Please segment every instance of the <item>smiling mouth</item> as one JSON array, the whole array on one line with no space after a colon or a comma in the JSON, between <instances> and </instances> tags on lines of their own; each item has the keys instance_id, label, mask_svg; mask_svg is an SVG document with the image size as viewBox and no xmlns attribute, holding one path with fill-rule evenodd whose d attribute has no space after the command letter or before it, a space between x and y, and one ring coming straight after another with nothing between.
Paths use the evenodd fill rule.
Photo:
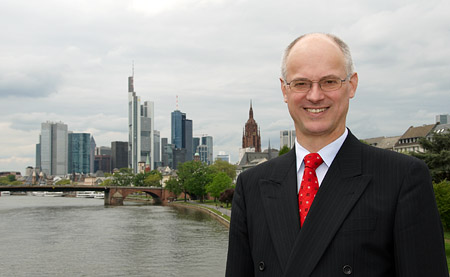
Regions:
<instances>
[{"instance_id":1,"label":"smiling mouth","mask_svg":"<svg viewBox=\"0 0 450 277\"><path fill-rule=\"evenodd\" d=\"M306 112L307 111L311 113L319 113L323 112L328 108L306 108Z\"/></svg>"}]
</instances>

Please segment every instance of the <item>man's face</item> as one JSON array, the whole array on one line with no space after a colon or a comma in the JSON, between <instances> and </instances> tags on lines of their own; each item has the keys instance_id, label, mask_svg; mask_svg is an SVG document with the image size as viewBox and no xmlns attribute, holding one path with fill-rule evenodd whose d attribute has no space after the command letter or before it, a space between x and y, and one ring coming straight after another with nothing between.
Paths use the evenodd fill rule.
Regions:
<instances>
[{"instance_id":1,"label":"man's face","mask_svg":"<svg viewBox=\"0 0 450 277\"><path fill-rule=\"evenodd\" d=\"M299 142L304 138L312 138L318 136L326 139L329 143L335 140L344 132L345 128L346 115L349 107L349 100L354 97L358 80L357 74L355 72L347 81L342 83L342 87L338 90L326 92L322 91L317 82L313 83L311 89L307 92L303 93L293 92L281 79L281 86L285 102L287 103L290 114L294 121ZM337 77L342 80L347 78L347 74L345 64L345 59L343 53L335 43L326 37L322 36L311 35L306 37L301 40L292 48L287 60L286 66L287 70L286 82L291 82L292 80L305 79L313 81L319 81L326 77Z\"/></svg>"}]
</instances>

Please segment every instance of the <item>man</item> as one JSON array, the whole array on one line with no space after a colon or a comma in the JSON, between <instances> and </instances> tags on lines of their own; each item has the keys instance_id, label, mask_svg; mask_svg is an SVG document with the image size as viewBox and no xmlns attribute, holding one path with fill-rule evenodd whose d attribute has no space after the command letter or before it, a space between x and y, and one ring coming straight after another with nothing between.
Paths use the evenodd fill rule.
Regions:
<instances>
[{"instance_id":1,"label":"man","mask_svg":"<svg viewBox=\"0 0 450 277\"><path fill-rule=\"evenodd\" d=\"M424 163L409 156L368 146L358 141L345 126L350 99L354 97L358 82L358 74L354 72L351 56L347 45L334 35L310 34L296 39L286 50L282 67L281 89L296 129L296 147L288 153L240 174L237 182L232 208L226 276L347 276L449 276L446 262L442 229L428 170ZM316 168L311 169L309 162L311 157L317 159Z\"/></svg>"}]
</instances>

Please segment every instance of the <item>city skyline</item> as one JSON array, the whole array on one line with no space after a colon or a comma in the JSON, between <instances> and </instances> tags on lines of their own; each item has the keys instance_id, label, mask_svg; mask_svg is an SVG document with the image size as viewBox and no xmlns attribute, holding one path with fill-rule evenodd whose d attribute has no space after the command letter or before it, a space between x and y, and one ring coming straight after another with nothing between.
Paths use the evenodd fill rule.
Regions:
<instances>
[{"instance_id":1,"label":"city skyline","mask_svg":"<svg viewBox=\"0 0 450 277\"><path fill-rule=\"evenodd\" d=\"M68 124L73 132L93 134L98 146L108 146L112 141L128 141L127 80L134 60L136 93L143 99L153 101L155 106L155 129L160 131L160 138L170 138L170 113L176 109L176 95L179 108L195 122L194 135L207 134L213 137L215 155L222 150L231 155L231 162L237 162L242 136L242 128L248 117L248 107L251 99L255 117L260 128L262 149L266 149L270 140L272 146L277 147L281 130L293 130L293 124L283 100L278 79L282 51L298 35L311 32L332 32L349 44L360 80L356 95L350 104L348 126L358 138L401 135L408 127L434 123L435 115L449 113L448 70L450 66L450 53L446 50L450 40L448 28L450 5L449 1L383 1L375 3L367 1L355 3L349 1L312 3L304 1L286 1L282 4L271 1L206 1L186 0L114 2L94 1L74 4L43 1L24 5L17 1L4 0L0 5L3 15L0 20L7 27L0 31L6 39L0 46L0 129L0 171L24 171L26 167L35 164L35 147L42 122L53 121ZM298 11L307 9L307 13L299 18Z\"/></svg>"}]
</instances>

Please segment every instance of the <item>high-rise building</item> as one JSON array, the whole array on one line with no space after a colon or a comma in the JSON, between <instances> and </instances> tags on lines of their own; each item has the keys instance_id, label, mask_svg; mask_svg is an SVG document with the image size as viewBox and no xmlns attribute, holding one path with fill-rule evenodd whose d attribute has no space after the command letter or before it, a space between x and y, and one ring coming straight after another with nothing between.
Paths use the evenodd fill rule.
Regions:
<instances>
[{"instance_id":1,"label":"high-rise building","mask_svg":"<svg viewBox=\"0 0 450 277\"><path fill-rule=\"evenodd\" d=\"M186 158L185 156L184 161L189 161L193 160L193 121L189 119L186 119L186 114L178 110L176 110L171 113L171 132L172 144L174 144L176 149L185 149L184 154L185 152Z\"/></svg>"},{"instance_id":2,"label":"high-rise building","mask_svg":"<svg viewBox=\"0 0 450 277\"><path fill-rule=\"evenodd\" d=\"M35 168L39 173L41 170L41 135L39 135L39 142L40 143L36 144L36 159Z\"/></svg>"},{"instance_id":3,"label":"high-rise building","mask_svg":"<svg viewBox=\"0 0 450 277\"><path fill-rule=\"evenodd\" d=\"M91 172L91 135L88 133L68 133L68 173L70 174L75 173L86 174Z\"/></svg>"},{"instance_id":4,"label":"high-rise building","mask_svg":"<svg viewBox=\"0 0 450 277\"><path fill-rule=\"evenodd\" d=\"M282 130L284 131L280 131L280 151L285 145L292 149L293 148L295 144L295 140L296 136L295 130Z\"/></svg>"},{"instance_id":5,"label":"high-rise building","mask_svg":"<svg viewBox=\"0 0 450 277\"><path fill-rule=\"evenodd\" d=\"M95 148L95 155L110 155L112 154L111 149L111 147L105 146L100 146Z\"/></svg>"},{"instance_id":6,"label":"high-rise building","mask_svg":"<svg viewBox=\"0 0 450 277\"><path fill-rule=\"evenodd\" d=\"M50 122L49 121L41 124L40 145L40 163L41 171L47 175L58 176L62 176L68 174L68 129L67 125L61 122L58 123Z\"/></svg>"},{"instance_id":7,"label":"high-rise building","mask_svg":"<svg viewBox=\"0 0 450 277\"><path fill-rule=\"evenodd\" d=\"M250 148L254 148L256 153L257 152L261 152L261 142L260 131L258 127L258 125L254 119L253 114L252 103L250 103L249 118L246 123L245 126L242 139L242 147L243 149Z\"/></svg>"},{"instance_id":8,"label":"high-rise building","mask_svg":"<svg viewBox=\"0 0 450 277\"><path fill-rule=\"evenodd\" d=\"M181 149L183 145L184 122L186 119L186 114L178 110L176 110L171 113L171 143L175 145L175 148L177 148Z\"/></svg>"},{"instance_id":9,"label":"high-rise building","mask_svg":"<svg viewBox=\"0 0 450 277\"><path fill-rule=\"evenodd\" d=\"M161 144L160 131L154 130L154 169L155 169L161 166Z\"/></svg>"},{"instance_id":10,"label":"high-rise building","mask_svg":"<svg viewBox=\"0 0 450 277\"><path fill-rule=\"evenodd\" d=\"M97 171L101 171L105 173L110 173L111 171L111 155L95 155L94 162L94 173L97 173Z\"/></svg>"},{"instance_id":11,"label":"high-rise building","mask_svg":"<svg viewBox=\"0 0 450 277\"><path fill-rule=\"evenodd\" d=\"M186 150L186 156L185 161L192 161L194 156L193 145L193 121L189 119L186 119L185 122L185 131L183 140L184 144L183 148L187 149Z\"/></svg>"},{"instance_id":12,"label":"high-rise building","mask_svg":"<svg viewBox=\"0 0 450 277\"><path fill-rule=\"evenodd\" d=\"M128 163L130 168L132 168L134 173L138 173L138 166L139 162L146 162L148 156L150 159L151 167L153 170L154 152L154 145L153 141L154 131L154 103L150 101L145 101L143 105L140 104L140 98L134 90L134 77L130 76L128 79L128 102L129 106L128 108L129 112L128 121L129 133L128 156Z\"/></svg>"},{"instance_id":13,"label":"high-rise building","mask_svg":"<svg viewBox=\"0 0 450 277\"><path fill-rule=\"evenodd\" d=\"M198 153L198 150L197 149L200 144L200 138L198 137L193 137L193 150L194 154L197 153Z\"/></svg>"},{"instance_id":14,"label":"high-rise building","mask_svg":"<svg viewBox=\"0 0 450 277\"><path fill-rule=\"evenodd\" d=\"M200 158L201 160L209 165L213 163L214 162L213 157L213 137L204 135L201 139L201 145L205 145L206 147L206 156L205 160L202 159L202 155L199 153L200 154Z\"/></svg>"},{"instance_id":15,"label":"high-rise building","mask_svg":"<svg viewBox=\"0 0 450 277\"><path fill-rule=\"evenodd\" d=\"M445 124L449 124L450 122L450 115L446 114L441 114L443 115L436 115L436 123Z\"/></svg>"},{"instance_id":16,"label":"high-rise building","mask_svg":"<svg viewBox=\"0 0 450 277\"><path fill-rule=\"evenodd\" d=\"M187 161L185 159L186 157L186 149L182 148L180 148L182 149L177 148L173 149L173 169L178 169L180 165L181 164Z\"/></svg>"},{"instance_id":17,"label":"high-rise building","mask_svg":"<svg viewBox=\"0 0 450 277\"><path fill-rule=\"evenodd\" d=\"M173 157L173 152L175 148L175 145L173 144L168 144L168 139L166 138L162 138L161 140L161 144L162 162L161 160L162 166L166 167L167 166L171 168L174 168Z\"/></svg>"},{"instance_id":18,"label":"high-rise building","mask_svg":"<svg viewBox=\"0 0 450 277\"><path fill-rule=\"evenodd\" d=\"M230 155L229 155L222 151L220 151L216 158L216 160L220 160L225 161L229 163L230 163Z\"/></svg>"},{"instance_id":19,"label":"high-rise building","mask_svg":"<svg viewBox=\"0 0 450 277\"><path fill-rule=\"evenodd\" d=\"M115 169L127 168L128 166L128 142L114 141L115 142L111 142L111 172Z\"/></svg>"},{"instance_id":20,"label":"high-rise building","mask_svg":"<svg viewBox=\"0 0 450 277\"><path fill-rule=\"evenodd\" d=\"M94 165L95 155L96 144L95 140L93 136L91 136L90 141L90 173L95 173L94 169Z\"/></svg>"},{"instance_id":21,"label":"high-rise building","mask_svg":"<svg viewBox=\"0 0 450 277\"><path fill-rule=\"evenodd\" d=\"M111 158L112 154L111 147L104 146L100 146L95 148L94 163L94 169L93 173L97 173L97 171L101 170L99 171L110 173L111 171Z\"/></svg>"}]
</instances>

